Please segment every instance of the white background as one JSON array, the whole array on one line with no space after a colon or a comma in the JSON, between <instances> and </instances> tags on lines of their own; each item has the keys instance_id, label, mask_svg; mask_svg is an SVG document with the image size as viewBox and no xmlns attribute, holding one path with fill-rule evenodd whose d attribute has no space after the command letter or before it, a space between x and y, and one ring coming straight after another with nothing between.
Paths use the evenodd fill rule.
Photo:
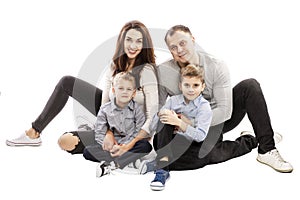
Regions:
<instances>
[{"instance_id":1,"label":"white background","mask_svg":"<svg viewBox=\"0 0 300 200\"><path fill-rule=\"evenodd\" d=\"M101 199L105 198L116 199L191 198L196 199L285 199L289 197L299 198L299 161L299 82L298 69L300 65L299 57L300 35L299 21L300 17L299 7L296 0L268 1L218 1L214 0L204 1L180 0L166 1L88 1L20 1L12 0L0 2L0 121L1 125L0 138L0 158L1 162L0 175L0 199L7 199ZM49 125L43 132L43 145L38 148L13 148L5 146L5 140L19 135L30 127L31 123L41 111L58 80L64 75L77 75L84 62L91 52L105 41L117 35L124 24L133 19L141 20L148 28L167 29L176 24L183 24L190 27L198 44L208 52L225 61L230 69L233 85L243 79L253 77L259 81L262 87L267 101L274 130L283 134L283 141L277 146L284 158L293 164L294 172L290 174L281 174L256 161L257 149L244 156L221 164L208 166L198 170L179 172L171 172L171 178L163 192L152 192L148 186L154 174L140 176L120 175L95 178L95 163L85 161L81 155L72 156L60 150L56 142L58 137L65 131L76 129L73 112L73 100L69 101L64 109ZM249 130L251 127L246 118L243 123L224 137L231 139L236 138L241 130ZM158 63L163 60L157 51Z\"/></svg>"}]
</instances>

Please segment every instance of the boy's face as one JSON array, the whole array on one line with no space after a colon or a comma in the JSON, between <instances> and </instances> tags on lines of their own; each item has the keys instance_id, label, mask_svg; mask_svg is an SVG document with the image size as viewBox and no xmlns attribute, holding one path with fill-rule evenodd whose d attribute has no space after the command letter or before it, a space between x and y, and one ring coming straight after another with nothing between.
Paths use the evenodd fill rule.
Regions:
<instances>
[{"instance_id":1,"label":"boy's face","mask_svg":"<svg viewBox=\"0 0 300 200\"><path fill-rule=\"evenodd\" d=\"M188 33L181 31L176 31L171 37L170 34L167 38L167 44L170 51L175 61L179 62L181 65L185 65L187 64L192 63L193 59L194 59L195 49L194 45L195 41L192 35Z\"/></svg>"},{"instance_id":2,"label":"boy's face","mask_svg":"<svg viewBox=\"0 0 300 200\"><path fill-rule=\"evenodd\" d=\"M200 78L194 77L189 77L185 76L187 77L183 77L181 83L179 83L179 87L182 92L183 96L184 96L187 103L189 103L189 101L191 101L197 98L201 93L204 89L205 88L205 84L201 82Z\"/></svg>"},{"instance_id":3,"label":"boy's face","mask_svg":"<svg viewBox=\"0 0 300 200\"><path fill-rule=\"evenodd\" d=\"M132 82L127 80L121 79L120 79L115 86L113 86L112 90L115 95L116 99L116 102L118 106L122 106L128 104L128 103L135 95L136 90L135 89Z\"/></svg>"}]
</instances>

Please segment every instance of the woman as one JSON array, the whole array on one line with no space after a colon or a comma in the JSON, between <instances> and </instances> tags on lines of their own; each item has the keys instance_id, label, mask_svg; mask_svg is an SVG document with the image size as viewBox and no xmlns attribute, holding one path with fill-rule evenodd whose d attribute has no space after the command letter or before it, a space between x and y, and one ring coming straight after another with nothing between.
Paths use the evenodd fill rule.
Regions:
<instances>
[{"instance_id":1,"label":"woman","mask_svg":"<svg viewBox=\"0 0 300 200\"><path fill-rule=\"evenodd\" d=\"M149 132L149 125L151 118L158 110L158 91L154 51L151 37L148 30L145 25L138 21L130 21L124 25L120 32L117 42L116 47L111 66L106 73L105 86L103 91L96 87L78 78L70 76L64 76L56 86L44 109L37 119L32 124L31 128L18 138L6 141L7 145L12 146L39 146L41 142L40 134L44 129L58 113L62 110L70 96L74 98L88 110L96 116L102 103L109 101L112 96L111 89L111 81L113 76L119 72L132 72L136 79L138 91L134 100L143 105L146 116L146 122L142 128L145 132ZM61 148L71 153L82 153L85 146L94 144L94 131L75 131L73 132L64 134L59 138L58 143ZM109 137L102 148L108 148L110 144ZM86 98L94 98L94 105L89 102ZM76 93L72 92L76 86Z\"/></svg>"}]
</instances>

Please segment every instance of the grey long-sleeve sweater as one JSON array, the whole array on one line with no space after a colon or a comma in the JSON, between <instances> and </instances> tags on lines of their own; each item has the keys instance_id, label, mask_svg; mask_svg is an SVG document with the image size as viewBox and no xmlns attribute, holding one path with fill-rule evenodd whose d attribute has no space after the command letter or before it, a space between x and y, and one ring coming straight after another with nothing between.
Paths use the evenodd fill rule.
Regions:
<instances>
[{"instance_id":1,"label":"grey long-sleeve sweater","mask_svg":"<svg viewBox=\"0 0 300 200\"><path fill-rule=\"evenodd\" d=\"M204 66L205 76L205 81L206 87L203 92L203 96L209 101L213 112L213 116L211 126L217 125L230 119L232 111L232 90L230 80L230 76L229 71L227 67L224 62L202 52L198 51L197 53L200 59L200 66ZM159 91L159 99L160 107L164 105L168 96L176 95L181 93L178 86L180 78L180 67L173 59L159 65L158 68L159 84L160 82Z\"/></svg>"}]
</instances>

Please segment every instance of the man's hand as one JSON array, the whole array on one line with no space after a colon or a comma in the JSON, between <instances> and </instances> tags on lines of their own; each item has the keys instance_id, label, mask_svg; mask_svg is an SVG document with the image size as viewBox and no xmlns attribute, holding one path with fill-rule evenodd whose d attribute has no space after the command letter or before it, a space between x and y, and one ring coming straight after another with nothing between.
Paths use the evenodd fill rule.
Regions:
<instances>
[{"instance_id":1,"label":"man's hand","mask_svg":"<svg viewBox=\"0 0 300 200\"><path fill-rule=\"evenodd\" d=\"M104 149L102 150L110 151L112 151L110 150L114 147L113 146L117 144L117 143L114 136L112 131L110 130L108 130L104 138L102 148Z\"/></svg>"}]
</instances>

